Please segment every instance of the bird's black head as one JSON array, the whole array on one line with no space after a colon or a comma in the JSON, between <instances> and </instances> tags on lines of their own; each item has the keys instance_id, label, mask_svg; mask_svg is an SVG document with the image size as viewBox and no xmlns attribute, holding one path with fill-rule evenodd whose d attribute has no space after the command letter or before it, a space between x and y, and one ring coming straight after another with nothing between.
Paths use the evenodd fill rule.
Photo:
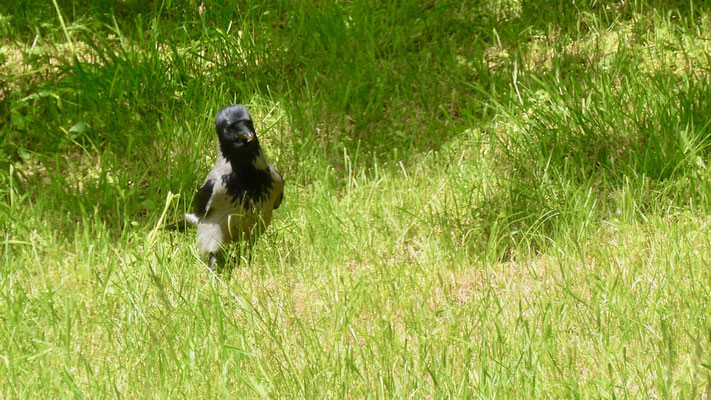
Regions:
<instances>
[{"instance_id":1,"label":"bird's black head","mask_svg":"<svg viewBox=\"0 0 711 400\"><path fill-rule=\"evenodd\" d=\"M217 134L221 149L225 157L231 160L249 158L248 155L258 150L259 145L255 130L250 116L245 106L241 105L231 105L222 109L217 113L215 121Z\"/></svg>"}]
</instances>

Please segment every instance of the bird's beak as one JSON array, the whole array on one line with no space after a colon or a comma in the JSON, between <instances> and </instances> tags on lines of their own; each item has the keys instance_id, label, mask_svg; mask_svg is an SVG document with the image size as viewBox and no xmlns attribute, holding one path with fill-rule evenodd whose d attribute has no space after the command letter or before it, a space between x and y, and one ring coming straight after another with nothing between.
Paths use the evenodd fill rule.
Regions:
<instances>
[{"instance_id":1,"label":"bird's beak","mask_svg":"<svg viewBox=\"0 0 711 400\"><path fill-rule=\"evenodd\" d=\"M249 130L246 130L244 131L239 132L239 135L240 139L241 139L248 143L253 141L255 137L255 133Z\"/></svg>"}]
</instances>

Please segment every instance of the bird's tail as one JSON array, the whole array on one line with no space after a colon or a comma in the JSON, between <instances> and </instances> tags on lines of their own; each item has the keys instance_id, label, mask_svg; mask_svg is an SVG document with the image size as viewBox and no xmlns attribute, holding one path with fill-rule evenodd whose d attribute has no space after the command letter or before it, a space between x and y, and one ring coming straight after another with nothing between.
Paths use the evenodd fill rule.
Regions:
<instances>
[{"instance_id":1,"label":"bird's tail","mask_svg":"<svg viewBox=\"0 0 711 400\"><path fill-rule=\"evenodd\" d=\"M179 221L175 223L171 224L165 226L164 229L182 232L186 230L191 226L197 226L198 220L197 216L193 214L185 214L185 219Z\"/></svg>"}]
</instances>

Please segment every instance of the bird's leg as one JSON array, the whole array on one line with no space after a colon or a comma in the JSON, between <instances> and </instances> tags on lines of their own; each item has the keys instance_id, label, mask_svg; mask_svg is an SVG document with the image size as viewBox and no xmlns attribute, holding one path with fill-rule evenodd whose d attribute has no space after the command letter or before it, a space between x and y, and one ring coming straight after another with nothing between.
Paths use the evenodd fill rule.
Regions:
<instances>
[{"instance_id":1,"label":"bird's leg","mask_svg":"<svg viewBox=\"0 0 711 400\"><path fill-rule=\"evenodd\" d=\"M216 271L217 263L217 258L215 254L216 253L211 252L209 253L208 262L208 266L211 271L214 272Z\"/></svg>"}]
</instances>

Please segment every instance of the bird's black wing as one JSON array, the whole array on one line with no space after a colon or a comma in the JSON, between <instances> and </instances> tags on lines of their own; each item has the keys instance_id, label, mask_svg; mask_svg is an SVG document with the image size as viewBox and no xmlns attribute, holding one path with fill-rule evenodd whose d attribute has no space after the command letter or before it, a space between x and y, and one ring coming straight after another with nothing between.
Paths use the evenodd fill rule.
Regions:
<instances>
[{"instance_id":1,"label":"bird's black wing","mask_svg":"<svg viewBox=\"0 0 711 400\"><path fill-rule=\"evenodd\" d=\"M213 193L213 189L216 182L215 179L208 179L199 190L196 195L194 199L193 205L194 209L194 214L200 218L204 218L208 213Z\"/></svg>"},{"instance_id":2,"label":"bird's black wing","mask_svg":"<svg viewBox=\"0 0 711 400\"><path fill-rule=\"evenodd\" d=\"M276 183L278 184L278 190L280 191L273 205L273 209L278 209L281 204L283 200L284 194L284 182L283 178L274 168L270 166L271 171L278 176L278 179Z\"/></svg>"},{"instance_id":3,"label":"bird's black wing","mask_svg":"<svg viewBox=\"0 0 711 400\"><path fill-rule=\"evenodd\" d=\"M274 209L278 209L282 202L284 196L283 191L278 195L278 196L274 203L273 208Z\"/></svg>"}]
</instances>

